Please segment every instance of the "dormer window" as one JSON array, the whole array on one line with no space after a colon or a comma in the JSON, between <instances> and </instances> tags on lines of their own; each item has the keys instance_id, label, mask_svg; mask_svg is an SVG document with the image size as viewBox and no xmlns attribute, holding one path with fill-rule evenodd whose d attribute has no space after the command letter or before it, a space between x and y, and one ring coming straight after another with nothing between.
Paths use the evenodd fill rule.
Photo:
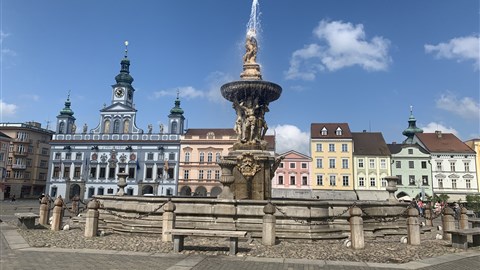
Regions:
<instances>
[{"instance_id":1,"label":"dormer window","mask_svg":"<svg viewBox=\"0 0 480 270\"><path fill-rule=\"evenodd\" d=\"M321 131L321 135L326 136L328 133L327 129L325 128L327 127L323 127L323 129Z\"/></svg>"},{"instance_id":2,"label":"dormer window","mask_svg":"<svg viewBox=\"0 0 480 270\"><path fill-rule=\"evenodd\" d=\"M207 135L207 139L215 139L215 134L212 132L208 132Z\"/></svg>"},{"instance_id":3,"label":"dormer window","mask_svg":"<svg viewBox=\"0 0 480 270\"><path fill-rule=\"evenodd\" d=\"M342 134L342 130L339 126L336 130L336 134L337 136L341 136Z\"/></svg>"}]
</instances>

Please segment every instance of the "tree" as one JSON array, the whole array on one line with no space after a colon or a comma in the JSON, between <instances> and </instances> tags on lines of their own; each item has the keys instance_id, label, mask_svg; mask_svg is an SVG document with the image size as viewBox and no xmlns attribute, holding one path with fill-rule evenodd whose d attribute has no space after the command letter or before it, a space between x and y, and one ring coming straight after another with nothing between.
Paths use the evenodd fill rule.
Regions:
<instances>
[{"instance_id":1,"label":"tree","mask_svg":"<svg viewBox=\"0 0 480 270\"><path fill-rule=\"evenodd\" d=\"M468 209L472 210L477 217L480 216L480 195L476 194L477 195L468 195L466 196L467 206Z\"/></svg>"}]
</instances>

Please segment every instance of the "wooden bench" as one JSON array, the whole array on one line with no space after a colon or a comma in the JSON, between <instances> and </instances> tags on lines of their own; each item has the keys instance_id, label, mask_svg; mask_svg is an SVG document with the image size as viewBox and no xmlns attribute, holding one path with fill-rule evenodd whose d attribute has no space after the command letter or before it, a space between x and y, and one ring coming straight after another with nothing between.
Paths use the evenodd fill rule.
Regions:
<instances>
[{"instance_id":1,"label":"wooden bench","mask_svg":"<svg viewBox=\"0 0 480 270\"><path fill-rule=\"evenodd\" d=\"M172 229L166 231L167 234L171 234L173 238L174 248L174 252L181 252L184 248L184 237L189 236L215 237L228 237L230 244L230 255L235 255L238 250L238 238L243 238L247 236L247 231L234 231L212 230L185 229Z\"/></svg>"},{"instance_id":2,"label":"wooden bench","mask_svg":"<svg viewBox=\"0 0 480 270\"><path fill-rule=\"evenodd\" d=\"M471 235L473 240L473 246L480 246L480 228L472 228L470 229L463 229L447 230L446 232L451 234L452 236L452 247L457 248L467 249L468 247L468 243L467 236Z\"/></svg>"},{"instance_id":3,"label":"wooden bench","mask_svg":"<svg viewBox=\"0 0 480 270\"><path fill-rule=\"evenodd\" d=\"M468 221L472 223L472 227L475 228L480 228L480 218L469 218L469 220Z\"/></svg>"},{"instance_id":4,"label":"wooden bench","mask_svg":"<svg viewBox=\"0 0 480 270\"><path fill-rule=\"evenodd\" d=\"M35 219L40 217L39 216L39 215L32 213L15 213L14 215L18 218L18 222L17 225L22 229L33 229L35 226Z\"/></svg>"}]
</instances>

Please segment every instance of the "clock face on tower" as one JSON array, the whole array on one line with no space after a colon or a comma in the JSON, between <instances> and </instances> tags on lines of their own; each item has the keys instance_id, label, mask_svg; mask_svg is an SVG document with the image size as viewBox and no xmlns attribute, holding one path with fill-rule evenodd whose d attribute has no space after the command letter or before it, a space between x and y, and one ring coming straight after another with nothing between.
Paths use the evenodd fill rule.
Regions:
<instances>
[{"instance_id":1,"label":"clock face on tower","mask_svg":"<svg viewBox=\"0 0 480 270\"><path fill-rule=\"evenodd\" d=\"M125 90L123 87L119 87L115 88L115 95L118 99L119 98L123 97Z\"/></svg>"}]
</instances>

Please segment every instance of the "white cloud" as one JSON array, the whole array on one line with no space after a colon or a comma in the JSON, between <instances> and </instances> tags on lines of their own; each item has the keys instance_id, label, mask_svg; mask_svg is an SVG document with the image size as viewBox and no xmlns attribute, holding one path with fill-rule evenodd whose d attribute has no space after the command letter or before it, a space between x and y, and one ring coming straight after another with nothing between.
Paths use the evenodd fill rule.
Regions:
<instances>
[{"instance_id":1,"label":"white cloud","mask_svg":"<svg viewBox=\"0 0 480 270\"><path fill-rule=\"evenodd\" d=\"M0 100L0 112L3 118L4 114L6 116L12 116L16 114L18 107L18 106L14 104L10 104L6 103L2 100Z\"/></svg>"},{"instance_id":2,"label":"white cloud","mask_svg":"<svg viewBox=\"0 0 480 270\"><path fill-rule=\"evenodd\" d=\"M39 101L40 99L41 98L37 95L33 94L24 94L26 95L21 95L21 98L25 99L29 99L35 101Z\"/></svg>"},{"instance_id":3,"label":"white cloud","mask_svg":"<svg viewBox=\"0 0 480 270\"><path fill-rule=\"evenodd\" d=\"M471 35L473 36L460 37L451 39L446 43L441 43L434 45L427 44L424 46L426 53L431 53L435 54L435 57L441 59L443 58L448 59L456 59L458 62L471 60L474 61L474 65L475 69L479 70L480 60L480 36Z\"/></svg>"},{"instance_id":4,"label":"white cloud","mask_svg":"<svg viewBox=\"0 0 480 270\"><path fill-rule=\"evenodd\" d=\"M455 95L451 92L447 91L446 93L441 95L436 101L436 107L451 112L460 116L467 119L480 119L480 104L471 97L464 97L460 99Z\"/></svg>"},{"instance_id":5,"label":"white cloud","mask_svg":"<svg viewBox=\"0 0 480 270\"><path fill-rule=\"evenodd\" d=\"M267 134L272 135L275 133L276 139L276 153L283 153L287 151L294 150L304 154L309 155L309 143L310 137L309 133L303 132L297 127L293 125L279 125L275 126L269 130Z\"/></svg>"},{"instance_id":6,"label":"white cloud","mask_svg":"<svg viewBox=\"0 0 480 270\"><path fill-rule=\"evenodd\" d=\"M205 80L206 82L206 90L198 89L192 86L186 86L173 88L165 90L161 90L153 92L152 98L155 99L161 98L167 96L176 96L178 91L181 98L191 99L202 98L206 98L211 101L216 103L221 102L226 100L221 96L220 89L221 86L226 83L233 80L232 76L228 74L222 72L216 71L208 75Z\"/></svg>"},{"instance_id":7,"label":"white cloud","mask_svg":"<svg viewBox=\"0 0 480 270\"><path fill-rule=\"evenodd\" d=\"M434 122L431 122L425 126L421 126L420 124L420 128L423 129L424 133L433 133L436 131L440 131L443 133L452 133L457 136L458 136L458 131L451 127L447 127L442 124Z\"/></svg>"},{"instance_id":8,"label":"white cloud","mask_svg":"<svg viewBox=\"0 0 480 270\"><path fill-rule=\"evenodd\" d=\"M10 49L6 48L2 46L1 53L3 55L16 56L16 52ZM7 33L6 33L1 30L0 31L0 44L4 45L3 44L5 39L11 35Z\"/></svg>"},{"instance_id":9,"label":"white cloud","mask_svg":"<svg viewBox=\"0 0 480 270\"><path fill-rule=\"evenodd\" d=\"M391 61L388 51L390 44L390 40L377 36L368 41L362 24L354 25L347 22L322 20L319 24L313 31L314 35L322 44L315 43L307 45L293 53L290 62L289 70L285 73L286 79L292 79L313 80L318 72L325 69L333 71L343 68L357 65L368 71L381 71L387 69Z\"/></svg>"}]
</instances>

